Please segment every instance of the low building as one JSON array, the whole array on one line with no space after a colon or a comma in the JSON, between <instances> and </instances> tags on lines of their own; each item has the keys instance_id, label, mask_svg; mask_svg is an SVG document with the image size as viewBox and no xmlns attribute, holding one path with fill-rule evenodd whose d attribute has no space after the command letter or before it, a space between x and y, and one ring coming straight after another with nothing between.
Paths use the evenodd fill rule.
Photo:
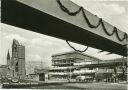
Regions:
<instances>
[{"instance_id":1,"label":"low building","mask_svg":"<svg viewBox=\"0 0 128 90\"><path fill-rule=\"evenodd\" d=\"M48 69L44 68L46 69L41 69L35 68L34 73L35 71L35 74L39 75L39 81L48 81L49 77L49 73L48 75L49 72L49 69L47 68Z\"/></svg>"},{"instance_id":2,"label":"low building","mask_svg":"<svg viewBox=\"0 0 128 90\"><path fill-rule=\"evenodd\" d=\"M8 72L8 70L7 65L1 65L0 68L0 78L5 77L7 76Z\"/></svg>"},{"instance_id":3,"label":"low building","mask_svg":"<svg viewBox=\"0 0 128 90\"><path fill-rule=\"evenodd\" d=\"M28 80L35 81L39 81L39 75L37 74L29 74L29 76L28 74L26 79Z\"/></svg>"}]
</instances>

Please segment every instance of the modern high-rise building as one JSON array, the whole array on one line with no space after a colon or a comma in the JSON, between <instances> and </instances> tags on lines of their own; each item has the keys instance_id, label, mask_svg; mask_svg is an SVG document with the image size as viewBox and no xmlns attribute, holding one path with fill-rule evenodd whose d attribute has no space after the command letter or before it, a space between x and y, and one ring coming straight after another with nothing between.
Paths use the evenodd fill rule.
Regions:
<instances>
[{"instance_id":1,"label":"modern high-rise building","mask_svg":"<svg viewBox=\"0 0 128 90\"><path fill-rule=\"evenodd\" d=\"M17 40L13 39L12 50L12 54L11 58L8 50L7 59L7 63L9 74L13 77L24 78L26 74L25 63L25 46L21 45Z\"/></svg>"}]
</instances>

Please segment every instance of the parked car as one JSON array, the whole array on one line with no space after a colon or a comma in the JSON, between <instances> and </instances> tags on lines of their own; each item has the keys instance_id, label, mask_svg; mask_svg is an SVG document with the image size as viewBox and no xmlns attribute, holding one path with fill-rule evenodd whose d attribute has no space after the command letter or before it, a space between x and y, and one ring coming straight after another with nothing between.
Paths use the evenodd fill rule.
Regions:
<instances>
[{"instance_id":1,"label":"parked car","mask_svg":"<svg viewBox=\"0 0 128 90\"><path fill-rule=\"evenodd\" d=\"M12 81L12 83L18 83L20 81L18 79L14 78L10 81Z\"/></svg>"},{"instance_id":2,"label":"parked car","mask_svg":"<svg viewBox=\"0 0 128 90\"><path fill-rule=\"evenodd\" d=\"M83 82L88 82L93 81L93 78L90 76L77 76L76 79L76 81Z\"/></svg>"}]
</instances>

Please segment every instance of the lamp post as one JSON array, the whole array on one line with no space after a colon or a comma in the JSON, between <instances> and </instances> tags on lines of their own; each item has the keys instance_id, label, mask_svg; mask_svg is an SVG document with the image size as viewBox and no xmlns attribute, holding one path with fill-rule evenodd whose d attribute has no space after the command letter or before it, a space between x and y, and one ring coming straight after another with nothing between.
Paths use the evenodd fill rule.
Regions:
<instances>
[{"instance_id":1,"label":"lamp post","mask_svg":"<svg viewBox=\"0 0 128 90\"><path fill-rule=\"evenodd\" d=\"M71 81L71 59L70 61L70 83Z\"/></svg>"},{"instance_id":2,"label":"lamp post","mask_svg":"<svg viewBox=\"0 0 128 90\"><path fill-rule=\"evenodd\" d=\"M124 80L125 74L125 69L126 69L125 65L125 61L123 60L125 60L123 56L122 61L122 69L123 73L122 71L123 77L122 75L122 80Z\"/></svg>"},{"instance_id":3,"label":"lamp post","mask_svg":"<svg viewBox=\"0 0 128 90\"><path fill-rule=\"evenodd\" d=\"M71 60L69 58L69 67L68 71L69 69L69 74L68 79L70 83L71 79Z\"/></svg>"}]
</instances>

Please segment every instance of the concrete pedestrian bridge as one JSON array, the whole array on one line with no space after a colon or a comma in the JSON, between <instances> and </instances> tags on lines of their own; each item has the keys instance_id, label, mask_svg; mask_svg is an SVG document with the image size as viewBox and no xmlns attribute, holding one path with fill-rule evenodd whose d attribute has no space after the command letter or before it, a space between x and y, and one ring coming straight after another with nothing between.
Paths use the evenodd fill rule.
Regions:
<instances>
[{"instance_id":1,"label":"concrete pedestrian bridge","mask_svg":"<svg viewBox=\"0 0 128 90\"><path fill-rule=\"evenodd\" d=\"M75 4L69 0L2 0L2 20L1 18L2 23L3 23L18 27L43 34L49 35L54 37L70 41L81 44L87 46L95 48L124 56L127 56L127 46L126 48L127 40L127 34L121 31L95 15L91 14L90 12Z\"/></svg>"}]
</instances>

